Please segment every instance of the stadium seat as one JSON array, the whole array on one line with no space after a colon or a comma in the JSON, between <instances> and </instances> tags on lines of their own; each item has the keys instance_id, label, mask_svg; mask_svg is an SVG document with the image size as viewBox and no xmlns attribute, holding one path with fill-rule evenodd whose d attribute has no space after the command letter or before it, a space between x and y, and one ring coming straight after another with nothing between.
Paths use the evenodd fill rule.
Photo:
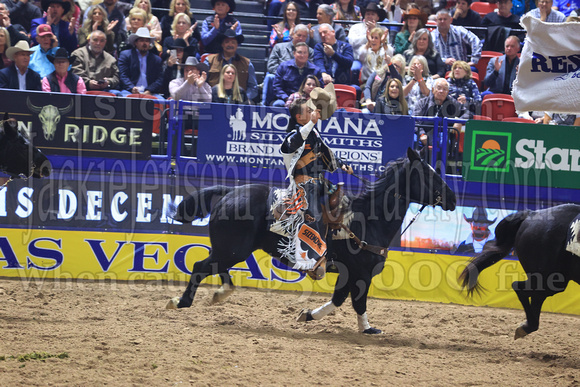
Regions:
<instances>
[{"instance_id":1,"label":"stadium seat","mask_svg":"<svg viewBox=\"0 0 580 387\"><path fill-rule=\"evenodd\" d=\"M497 8L497 4L495 3L481 2L474 2L471 4L471 8L474 12L478 12L482 18L487 14L491 12L494 12Z\"/></svg>"},{"instance_id":2,"label":"stadium seat","mask_svg":"<svg viewBox=\"0 0 580 387\"><path fill-rule=\"evenodd\" d=\"M348 112L352 112L361 113L362 111L361 109L350 107L344 107L343 109Z\"/></svg>"},{"instance_id":3,"label":"stadium seat","mask_svg":"<svg viewBox=\"0 0 580 387\"><path fill-rule=\"evenodd\" d=\"M475 120L483 120L490 121L493 120L489 117L484 116L480 115L474 115L473 118Z\"/></svg>"},{"instance_id":4,"label":"stadium seat","mask_svg":"<svg viewBox=\"0 0 580 387\"><path fill-rule=\"evenodd\" d=\"M116 95L110 92L95 90L87 90L86 93L88 95L109 96L114 96Z\"/></svg>"},{"instance_id":5,"label":"stadium seat","mask_svg":"<svg viewBox=\"0 0 580 387\"><path fill-rule=\"evenodd\" d=\"M515 105L513 99L511 95L503 94L489 94L484 97L482 103L482 115L489 117L494 121L501 121L505 118L512 117L517 117L515 109Z\"/></svg>"},{"instance_id":6,"label":"stadium seat","mask_svg":"<svg viewBox=\"0 0 580 387\"><path fill-rule=\"evenodd\" d=\"M517 117L508 117L503 119L502 118L502 122L508 122L525 123L535 123L535 121L529 119Z\"/></svg>"},{"instance_id":7,"label":"stadium seat","mask_svg":"<svg viewBox=\"0 0 580 387\"><path fill-rule=\"evenodd\" d=\"M335 84L334 87L336 95L337 103L337 108L345 108L349 107L356 108L357 100L356 96L357 94L356 89L352 86L339 84Z\"/></svg>"},{"instance_id":8,"label":"stadium seat","mask_svg":"<svg viewBox=\"0 0 580 387\"><path fill-rule=\"evenodd\" d=\"M482 88L483 86L483 80L485 77L488 64L491 59L492 58L503 55L502 53L490 51L483 51L481 57L478 62L475 66L479 75L481 82ZM482 90L481 87L480 90Z\"/></svg>"},{"instance_id":9,"label":"stadium seat","mask_svg":"<svg viewBox=\"0 0 580 387\"><path fill-rule=\"evenodd\" d=\"M161 113L165 109L163 104L154 103L153 122L153 133L158 134L160 133L161 121ZM127 98L146 99L150 99L157 100L157 98L151 95L145 94L130 94L126 96Z\"/></svg>"}]
</instances>

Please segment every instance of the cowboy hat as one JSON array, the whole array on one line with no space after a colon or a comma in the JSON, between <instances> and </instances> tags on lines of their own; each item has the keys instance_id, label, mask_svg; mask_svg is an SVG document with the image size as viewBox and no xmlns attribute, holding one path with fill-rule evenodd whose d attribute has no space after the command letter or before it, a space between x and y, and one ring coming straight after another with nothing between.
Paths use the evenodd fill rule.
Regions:
<instances>
[{"instance_id":1,"label":"cowboy hat","mask_svg":"<svg viewBox=\"0 0 580 387\"><path fill-rule=\"evenodd\" d=\"M41 6L42 10L46 12L51 3L55 3L60 4L63 8L64 10L63 15L68 13L70 11L71 7L71 3L67 1L59 0L42 0L41 2Z\"/></svg>"},{"instance_id":2,"label":"cowboy hat","mask_svg":"<svg viewBox=\"0 0 580 387\"><path fill-rule=\"evenodd\" d=\"M172 46L171 44L170 49L177 49L179 48L184 49L188 47L186 42L185 40L181 38L178 38L174 40Z\"/></svg>"},{"instance_id":3,"label":"cowboy hat","mask_svg":"<svg viewBox=\"0 0 580 387\"><path fill-rule=\"evenodd\" d=\"M227 38L234 38L238 41L238 45L242 44L245 38L244 38L243 34L237 35L234 30L230 29L227 29L223 34L218 35L219 43L220 44Z\"/></svg>"},{"instance_id":4,"label":"cowboy hat","mask_svg":"<svg viewBox=\"0 0 580 387\"><path fill-rule=\"evenodd\" d=\"M24 40L20 40L13 46L9 47L6 51L6 55L8 59L13 60L14 60L14 54L15 54L22 51L31 53L34 51L30 49L28 42Z\"/></svg>"},{"instance_id":5,"label":"cowboy hat","mask_svg":"<svg viewBox=\"0 0 580 387\"><path fill-rule=\"evenodd\" d=\"M55 55L47 55L47 59L52 63L54 63L54 60L59 59L64 59L68 60L71 65L74 61L75 61L76 57L71 57L66 49L61 47L62 48L58 48L54 54Z\"/></svg>"},{"instance_id":6,"label":"cowboy hat","mask_svg":"<svg viewBox=\"0 0 580 387\"><path fill-rule=\"evenodd\" d=\"M464 219L469 223L480 223L493 224L497 219L498 218L494 218L493 220L488 219L486 209L480 206L476 206L474 210L471 218L467 218L464 214Z\"/></svg>"},{"instance_id":7,"label":"cowboy hat","mask_svg":"<svg viewBox=\"0 0 580 387\"><path fill-rule=\"evenodd\" d=\"M217 2L217 1L221 1L226 3L229 7L230 8L229 13L233 13L235 11L236 5L235 1L233 0L211 0L211 2L212 10Z\"/></svg>"},{"instance_id":8,"label":"cowboy hat","mask_svg":"<svg viewBox=\"0 0 580 387\"><path fill-rule=\"evenodd\" d=\"M333 83L329 83L324 89L317 87L312 90L310 94L310 99L307 101L306 106L313 110L321 109L320 118L321 120L325 120L331 117L335 111L337 106L336 96Z\"/></svg>"},{"instance_id":9,"label":"cowboy hat","mask_svg":"<svg viewBox=\"0 0 580 387\"><path fill-rule=\"evenodd\" d=\"M403 21L407 20L408 17L413 16L418 17L418 18L423 24L424 25L426 24L428 20L428 16L424 13L417 9L414 8L410 10L410 11L403 14Z\"/></svg>"},{"instance_id":10,"label":"cowboy hat","mask_svg":"<svg viewBox=\"0 0 580 387\"><path fill-rule=\"evenodd\" d=\"M363 19L365 17L365 13L368 11L372 11L378 14L379 22L380 22L387 18L387 14L385 10L384 9L379 7L377 3L370 1L367 5L367 7L362 10L361 11L363 15Z\"/></svg>"},{"instance_id":11,"label":"cowboy hat","mask_svg":"<svg viewBox=\"0 0 580 387\"><path fill-rule=\"evenodd\" d=\"M193 56L189 56L185 62L186 63L179 64L177 65L181 67L190 66L196 67L200 72L208 72L209 70L209 66L204 63L200 63L196 57Z\"/></svg>"},{"instance_id":12,"label":"cowboy hat","mask_svg":"<svg viewBox=\"0 0 580 387\"><path fill-rule=\"evenodd\" d=\"M137 39L142 38L146 38L151 40L152 42L155 38L151 36L148 28L146 27L141 27L135 33L130 35L128 39L128 43L132 45L134 45L134 43Z\"/></svg>"}]
</instances>

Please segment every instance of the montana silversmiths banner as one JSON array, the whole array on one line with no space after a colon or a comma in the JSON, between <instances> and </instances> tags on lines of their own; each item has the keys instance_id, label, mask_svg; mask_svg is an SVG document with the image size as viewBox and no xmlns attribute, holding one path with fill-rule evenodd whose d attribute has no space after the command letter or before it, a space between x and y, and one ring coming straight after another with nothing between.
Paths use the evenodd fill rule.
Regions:
<instances>
[{"instance_id":1,"label":"montana silversmiths banner","mask_svg":"<svg viewBox=\"0 0 580 387\"><path fill-rule=\"evenodd\" d=\"M151 154L151 142L154 121L160 117L154 101L148 100L61 93L29 92L10 90L0 90L0 99L2 103L2 109L18 120L20 128L25 128L30 135L33 144L48 155L63 155L125 159L148 159Z\"/></svg>"},{"instance_id":2,"label":"montana silversmiths banner","mask_svg":"<svg viewBox=\"0 0 580 387\"><path fill-rule=\"evenodd\" d=\"M290 114L287 109L242 105L211 104L205 109L200 110L198 138L198 160L202 162L285 169L279 148L285 137ZM373 174L380 171L387 162L403 156L406 149L413 146L414 137L414 119L408 116L402 116L354 113L337 111L329 120L319 121L317 126L324 140L340 159L351 165L356 173Z\"/></svg>"},{"instance_id":3,"label":"montana silversmiths banner","mask_svg":"<svg viewBox=\"0 0 580 387\"><path fill-rule=\"evenodd\" d=\"M466 181L561 188L580 188L580 127L531 124L518 124L498 122L480 121L471 120L467 124L464 143L463 164L463 177Z\"/></svg>"},{"instance_id":4,"label":"montana silversmiths banner","mask_svg":"<svg viewBox=\"0 0 580 387\"><path fill-rule=\"evenodd\" d=\"M521 23L527 31L527 35L521 56L517 77L513 85L512 95L514 99L515 107L518 112L533 111L543 111L573 114L580 114L580 23L575 22L563 23L546 23L530 16L522 17Z\"/></svg>"}]
</instances>

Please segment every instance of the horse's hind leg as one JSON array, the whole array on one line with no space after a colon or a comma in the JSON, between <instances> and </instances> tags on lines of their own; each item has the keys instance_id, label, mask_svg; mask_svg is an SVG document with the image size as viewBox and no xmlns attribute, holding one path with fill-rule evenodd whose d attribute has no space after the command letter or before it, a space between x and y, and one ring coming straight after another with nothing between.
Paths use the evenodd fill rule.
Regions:
<instances>
[{"instance_id":1,"label":"horse's hind leg","mask_svg":"<svg viewBox=\"0 0 580 387\"><path fill-rule=\"evenodd\" d=\"M532 290L532 281L529 279L525 281L517 281L512 284L512 286L518 297L523 307L526 314L526 321L521 324L515 331L514 340L524 337L529 334L538 330L541 310L543 304L546 298L553 294L549 294L545 291L541 290Z\"/></svg>"},{"instance_id":2,"label":"horse's hind leg","mask_svg":"<svg viewBox=\"0 0 580 387\"><path fill-rule=\"evenodd\" d=\"M303 309L300 313L297 319L298 322L305 322L315 320L320 320L341 306L349 295L349 287L345 281L340 280L348 277L338 274L334 292L331 300L318 308L313 310L307 309Z\"/></svg>"},{"instance_id":3,"label":"horse's hind leg","mask_svg":"<svg viewBox=\"0 0 580 387\"><path fill-rule=\"evenodd\" d=\"M222 302L234 292L235 288L231 279L231 277L228 272L219 274L222 281L222 285L214 294L211 303L213 304Z\"/></svg>"}]
</instances>

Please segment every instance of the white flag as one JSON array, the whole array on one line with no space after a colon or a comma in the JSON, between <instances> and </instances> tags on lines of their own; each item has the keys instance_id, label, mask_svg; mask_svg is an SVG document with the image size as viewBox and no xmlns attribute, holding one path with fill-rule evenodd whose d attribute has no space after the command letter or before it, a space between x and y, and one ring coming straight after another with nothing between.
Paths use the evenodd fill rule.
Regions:
<instances>
[{"instance_id":1,"label":"white flag","mask_svg":"<svg viewBox=\"0 0 580 387\"><path fill-rule=\"evenodd\" d=\"M512 94L517 112L532 111L542 111L572 114L580 114L580 23L575 22L563 23L545 23L536 18L526 16L522 18L521 23L527 31L527 35L521 56L518 73L513 85Z\"/></svg>"}]
</instances>

